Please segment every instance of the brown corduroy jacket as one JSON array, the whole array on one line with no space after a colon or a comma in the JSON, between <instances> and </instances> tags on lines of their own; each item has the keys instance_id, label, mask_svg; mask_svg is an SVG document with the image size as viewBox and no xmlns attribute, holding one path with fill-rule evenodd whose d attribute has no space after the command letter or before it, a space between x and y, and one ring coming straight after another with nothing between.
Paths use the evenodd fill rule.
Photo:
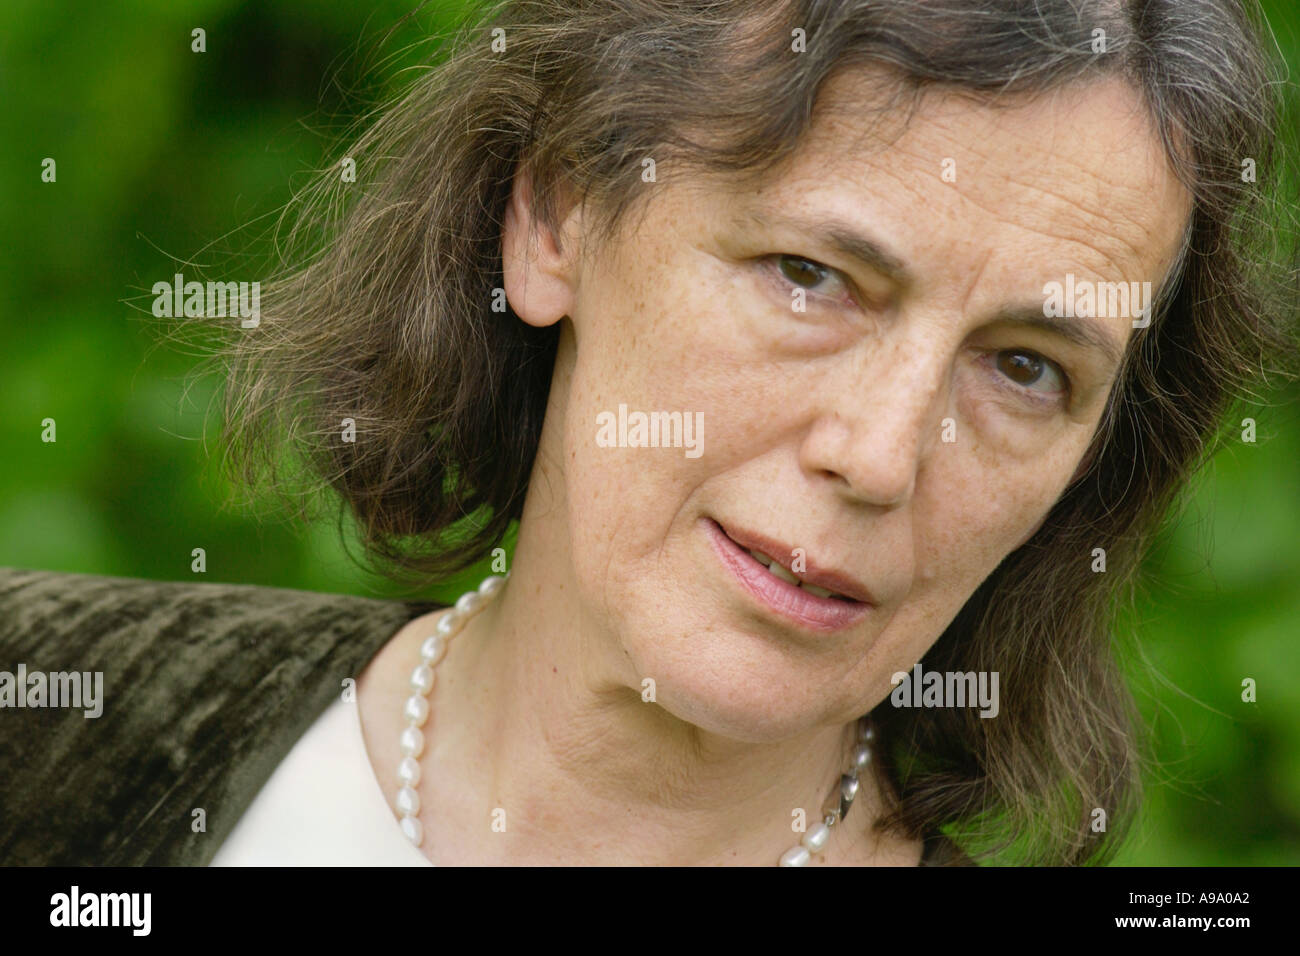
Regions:
<instances>
[{"instance_id":1,"label":"brown corduroy jacket","mask_svg":"<svg viewBox=\"0 0 1300 956\"><path fill-rule=\"evenodd\" d=\"M87 718L86 707L0 707L0 863L47 865L206 865L293 745L403 624L437 606L245 585L156 581L0 568L0 672L102 674L101 714Z\"/></svg>"}]
</instances>

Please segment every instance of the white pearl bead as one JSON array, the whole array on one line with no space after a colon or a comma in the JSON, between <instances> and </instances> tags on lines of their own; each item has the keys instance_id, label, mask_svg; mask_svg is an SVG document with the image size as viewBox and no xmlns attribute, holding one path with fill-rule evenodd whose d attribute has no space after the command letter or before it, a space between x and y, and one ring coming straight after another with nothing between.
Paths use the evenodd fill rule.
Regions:
<instances>
[{"instance_id":1,"label":"white pearl bead","mask_svg":"<svg viewBox=\"0 0 1300 956\"><path fill-rule=\"evenodd\" d=\"M398 777L402 785L396 796L396 805L402 814L400 825L403 833L414 846L420 846L423 840L423 828L418 818L420 800L416 789L421 777L419 758L424 749L424 736L418 728L426 722L431 711L426 696L433 688L436 667L446 655L448 642L462 630L467 620L503 589L508 574L504 577L492 575L485 579L476 591L467 592L456 601L454 608L440 616L433 633L422 642L420 649L421 663L412 672L411 685L415 693L406 700L403 712L409 724L400 735L401 752L405 754L398 767Z\"/></svg>"},{"instance_id":2,"label":"white pearl bead","mask_svg":"<svg viewBox=\"0 0 1300 956\"><path fill-rule=\"evenodd\" d=\"M461 615L455 612L451 612L446 614L440 618L435 628L435 633L447 639L450 639L460 632L464 625L464 620Z\"/></svg>"},{"instance_id":3,"label":"white pearl bead","mask_svg":"<svg viewBox=\"0 0 1300 956\"><path fill-rule=\"evenodd\" d=\"M421 845L423 838L423 834L422 825L417 818L410 816L403 816L400 822L401 829L411 843L417 847Z\"/></svg>"},{"instance_id":4,"label":"white pearl bead","mask_svg":"<svg viewBox=\"0 0 1300 956\"><path fill-rule=\"evenodd\" d=\"M806 866L810 859L810 854L807 848L800 846L795 846L786 851L780 859L779 865L788 867L799 866Z\"/></svg>"},{"instance_id":5,"label":"white pearl bead","mask_svg":"<svg viewBox=\"0 0 1300 956\"><path fill-rule=\"evenodd\" d=\"M426 695L431 691L434 683L434 672L429 666L422 664L414 669L410 682L412 689L418 693Z\"/></svg>"},{"instance_id":6,"label":"white pearl bead","mask_svg":"<svg viewBox=\"0 0 1300 956\"><path fill-rule=\"evenodd\" d=\"M456 601L455 608L457 613L463 617L467 618L477 613L481 608L483 604L483 598L476 592L472 591L464 594Z\"/></svg>"},{"instance_id":7,"label":"white pearl bead","mask_svg":"<svg viewBox=\"0 0 1300 956\"><path fill-rule=\"evenodd\" d=\"M859 730L858 738L861 742L869 744L875 740L875 730L873 725L867 724Z\"/></svg>"},{"instance_id":8,"label":"white pearl bead","mask_svg":"<svg viewBox=\"0 0 1300 956\"><path fill-rule=\"evenodd\" d=\"M398 777L400 782L406 786L415 787L419 782L421 774L420 764L412 757L406 755L399 764L398 769Z\"/></svg>"},{"instance_id":9,"label":"white pearl bead","mask_svg":"<svg viewBox=\"0 0 1300 956\"><path fill-rule=\"evenodd\" d=\"M871 751L870 747L864 744L860 744L854 748L852 760L856 770L860 771L866 768L871 759Z\"/></svg>"},{"instance_id":10,"label":"white pearl bead","mask_svg":"<svg viewBox=\"0 0 1300 956\"><path fill-rule=\"evenodd\" d=\"M404 786L398 791L397 798L397 806L399 811L405 816L414 816L418 815L420 807L420 800L417 792L409 786Z\"/></svg>"},{"instance_id":11,"label":"white pearl bead","mask_svg":"<svg viewBox=\"0 0 1300 956\"><path fill-rule=\"evenodd\" d=\"M426 722L429 712L429 703L423 696L416 694L407 699L404 709L404 714L407 720L416 726L421 726Z\"/></svg>"},{"instance_id":12,"label":"white pearl bead","mask_svg":"<svg viewBox=\"0 0 1300 956\"><path fill-rule=\"evenodd\" d=\"M802 845L812 852L819 852L825 847L830 835L830 829L823 823L818 823L809 829L805 834L802 840Z\"/></svg>"},{"instance_id":13,"label":"white pearl bead","mask_svg":"<svg viewBox=\"0 0 1300 956\"><path fill-rule=\"evenodd\" d=\"M417 758L423 753L424 741L423 734L417 727L408 725L402 732L400 738L401 751L404 755Z\"/></svg>"},{"instance_id":14,"label":"white pearl bead","mask_svg":"<svg viewBox=\"0 0 1300 956\"><path fill-rule=\"evenodd\" d=\"M426 639L421 646L420 652L422 660L429 666L436 666L443 658L446 652L447 646L446 638L439 634L435 634Z\"/></svg>"}]
</instances>

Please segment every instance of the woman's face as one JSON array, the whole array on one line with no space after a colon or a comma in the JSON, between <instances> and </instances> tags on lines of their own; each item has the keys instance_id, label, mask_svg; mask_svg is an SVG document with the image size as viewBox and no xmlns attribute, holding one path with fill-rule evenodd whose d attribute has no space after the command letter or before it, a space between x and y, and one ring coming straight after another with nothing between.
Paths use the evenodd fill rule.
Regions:
<instances>
[{"instance_id":1,"label":"woman's face","mask_svg":"<svg viewBox=\"0 0 1300 956\"><path fill-rule=\"evenodd\" d=\"M793 162L760 189L670 182L661 164L645 213L616 244L553 262L550 278L527 287L507 254L506 289L518 314L539 325L568 314L520 551L530 541L550 555L550 585L572 582L583 636L602 635L585 666L637 691L652 677L659 705L702 728L748 740L772 740L862 714L889 694L891 674L911 669L999 561L1030 537L1081 467L1133 330L1133 314L1048 318L1044 313L1046 283L1159 282L1174 259L1191 206L1171 172L1137 95L1118 82L1101 82L998 108L929 92L908 124L872 126L861 76L839 78L822 94L839 108L821 113ZM637 440L634 413L673 412L703 425L694 447L621 447L620 405ZM761 549L799 576L862 599L851 604L781 583L727 538ZM574 212L564 228L580 237L581 217Z\"/></svg>"}]
</instances>

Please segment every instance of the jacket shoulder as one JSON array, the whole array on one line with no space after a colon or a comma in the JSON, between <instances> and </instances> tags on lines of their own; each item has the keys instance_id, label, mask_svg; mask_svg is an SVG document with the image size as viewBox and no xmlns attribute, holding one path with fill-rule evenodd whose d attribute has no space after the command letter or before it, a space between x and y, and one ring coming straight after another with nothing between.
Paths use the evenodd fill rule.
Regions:
<instances>
[{"instance_id":1,"label":"jacket shoulder","mask_svg":"<svg viewBox=\"0 0 1300 956\"><path fill-rule=\"evenodd\" d=\"M7 768L0 786L0 863L74 865L206 864L278 764L341 689L406 622L435 605L246 585L157 581L0 567L0 766Z\"/></svg>"}]
</instances>

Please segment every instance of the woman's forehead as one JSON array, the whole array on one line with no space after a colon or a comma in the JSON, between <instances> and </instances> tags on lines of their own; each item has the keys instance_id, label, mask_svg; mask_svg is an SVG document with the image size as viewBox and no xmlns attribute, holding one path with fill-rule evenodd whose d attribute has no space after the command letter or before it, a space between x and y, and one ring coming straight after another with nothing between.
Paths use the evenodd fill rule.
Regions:
<instances>
[{"instance_id":1,"label":"woman's forehead","mask_svg":"<svg viewBox=\"0 0 1300 956\"><path fill-rule=\"evenodd\" d=\"M757 188L738 189L727 205L762 218L765 211L793 210L850 220L866 218L888 225L905 246L912 235L915 248L899 250L917 266L931 256L949 254L953 240L975 246L1000 244L1023 265L1026 248L1060 268L1069 266L1119 281L1158 280L1176 257L1191 208L1190 194L1176 178L1138 92L1119 79L1105 78L992 105L961 91L925 90L914 108L881 115L865 97L861 75L833 79L823 94L810 129L794 155Z\"/></svg>"}]
</instances>

